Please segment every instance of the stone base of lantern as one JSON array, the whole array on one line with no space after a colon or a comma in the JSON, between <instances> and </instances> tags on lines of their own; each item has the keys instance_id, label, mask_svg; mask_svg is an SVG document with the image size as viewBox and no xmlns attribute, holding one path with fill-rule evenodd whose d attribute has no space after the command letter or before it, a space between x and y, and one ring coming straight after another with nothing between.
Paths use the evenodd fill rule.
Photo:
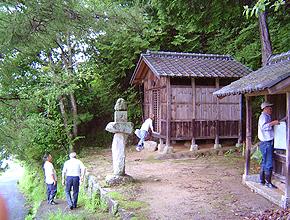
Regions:
<instances>
[{"instance_id":1,"label":"stone base of lantern","mask_svg":"<svg viewBox=\"0 0 290 220\"><path fill-rule=\"evenodd\" d=\"M121 176L119 175L110 175L106 176L106 183L110 186L114 186L128 183L133 182L134 182L134 180L132 176L126 174Z\"/></svg>"}]
</instances>

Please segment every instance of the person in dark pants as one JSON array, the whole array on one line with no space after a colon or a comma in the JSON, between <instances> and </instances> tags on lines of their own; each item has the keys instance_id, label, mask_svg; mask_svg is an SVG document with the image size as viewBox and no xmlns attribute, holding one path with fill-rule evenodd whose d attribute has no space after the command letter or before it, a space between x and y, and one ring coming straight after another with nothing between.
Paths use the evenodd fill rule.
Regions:
<instances>
[{"instance_id":1,"label":"person in dark pants","mask_svg":"<svg viewBox=\"0 0 290 220\"><path fill-rule=\"evenodd\" d=\"M52 157L50 154L46 154L44 157L45 162L44 163L43 168L45 175L45 180L47 187L47 198L48 204L54 205L57 204L54 200L55 196L57 192L57 179L55 170L52 163Z\"/></svg>"},{"instance_id":2,"label":"person in dark pants","mask_svg":"<svg viewBox=\"0 0 290 220\"><path fill-rule=\"evenodd\" d=\"M259 118L258 125L258 137L260 141L260 149L262 156L262 160L260 172L260 183L270 188L277 188L271 181L272 177L273 161L273 153L274 149L273 147L274 131L273 126L279 124L279 120L274 120L272 121L271 117L272 111L272 107L271 107L273 104L267 102L263 102L261 105L262 112Z\"/></svg>"},{"instance_id":3,"label":"person in dark pants","mask_svg":"<svg viewBox=\"0 0 290 220\"><path fill-rule=\"evenodd\" d=\"M155 115L151 113L150 112L149 119L148 117L142 125L140 129L141 130L137 129L135 132L136 136L140 139L137 146L136 145L136 150L139 152L143 150L144 148L144 142L147 137L149 134L149 129L151 129L151 132L154 133L155 133L153 129L153 122Z\"/></svg>"},{"instance_id":4,"label":"person in dark pants","mask_svg":"<svg viewBox=\"0 0 290 220\"><path fill-rule=\"evenodd\" d=\"M76 159L76 154L77 153L73 152L69 155L70 159L64 163L62 174L62 184L65 185L65 190L66 198L68 205L71 210L77 207L78 196L79 190L80 181L82 182L84 178L85 172L86 169L84 165L80 160ZM73 187L73 199L71 196L71 191Z\"/></svg>"}]
</instances>

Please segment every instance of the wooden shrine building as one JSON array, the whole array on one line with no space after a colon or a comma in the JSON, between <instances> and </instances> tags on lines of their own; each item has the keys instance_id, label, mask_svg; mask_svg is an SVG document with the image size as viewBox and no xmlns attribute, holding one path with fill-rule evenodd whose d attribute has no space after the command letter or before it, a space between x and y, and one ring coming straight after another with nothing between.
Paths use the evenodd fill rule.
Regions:
<instances>
[{"instance_id":1,"label":"wooden shrine building","mask_svg":"<svg viewBox=\"0 0 290 220\"><path fill-rule=\"evenodd\" d=\"M172 151L171 140L188 140L192 141L191 150L197 149L196 140L201 139L211 139L216 141L214 147L220 147L219 139L237 139L241 140L241 98L237 96L227 98L220 100L213 95L213 92L234 81L250 73L250 69L235 60L230 56L226 55L204 54L165 52L149 52L141 55L131 79L131 84L139 85L143 94L143 114L146 119L150 113L155 114L154 128L159 134L154 136L160 139L161 146L164 146L164 139L166 142L164 153Z\"/></svg>"},{"instance_id":2,"label":"wooden shrine building","mask_svg":"<svg viewBox=\"0 0 290 220\"><path fill-rule=\"evenodd\" d=\"M239 95L244 94L246 98L246 154L245 169L243 179L244 183L273 202L285 208L290 207L290 131L289 127L290 121L290 51L273 56L269 58L267 65L250 74L213 93L219 97L228 97L231 95ZM272 118L280 120L286 116L286 122L281 122L280 124L285 123L285 130L275 131L274 144L274 157L273 170L276 179L285 184L278 190L268 190L259 188L258 179L258 175L250 174L250 155L252 143L252 120L253 116L251 100L252 96L263 96L264 99L274 104L272 107L273 111ZM276 141L280 141L279 145L275 146ZM281 189L283 193L279 194Z\"/></svg>"}]
</instances>

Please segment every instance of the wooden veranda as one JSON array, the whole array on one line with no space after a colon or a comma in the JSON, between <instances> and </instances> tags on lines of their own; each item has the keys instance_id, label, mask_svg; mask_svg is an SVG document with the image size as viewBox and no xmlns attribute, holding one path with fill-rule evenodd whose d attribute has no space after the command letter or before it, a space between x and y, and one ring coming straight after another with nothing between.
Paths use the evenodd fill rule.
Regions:
<instances>
[{"instance_id":1,"label":"wooden veranda","mask_svg":"<svg viewBox=\"0 0 290 220\"><path fill-rule=\"evenodd\" d=\"M275 177L285 184L285 188L281 189L283 193L282 197L278 200L273 200L279 205L285 208L290 208L290 131L289 127L290 121L290 50L288 52L276 55L271 57L268 62L267 65L221 89L215 92L214 94L221 98L226 96L243 94L245 96L246 104L246 141L245 168L243 178L244 182L256 180L250 173L250 156L253 138L252 135L252 120L253 116L252 107L252 96L264 96L264 99L274 104L272 118L279 120L286 116L286 141L284 144L284 150L278 149L274 151L274 170ZM265 196L271 200L271 193L276 193L273 191L266 191Z\"/></svg>"}]
</instances>

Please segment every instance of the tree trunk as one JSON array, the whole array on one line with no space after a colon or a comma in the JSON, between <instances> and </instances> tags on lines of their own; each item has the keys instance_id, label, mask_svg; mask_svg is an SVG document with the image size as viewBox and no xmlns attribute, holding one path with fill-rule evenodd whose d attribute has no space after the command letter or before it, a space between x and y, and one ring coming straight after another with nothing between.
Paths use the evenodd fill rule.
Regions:
<instances>
[{"instance_id":1,"label":"tree trunk","mask_svg":"<svg viewBox=\"0 0 290 220\"><path fill-rule=\"evenodd\" d=\"M64 125L66 132L68 138L70 143L69 144L69 149L70 151L74 151L74 148L72 144L72 139L73 135L71 133L70 129L68 125L68 121L67 116L65 109L64 100L65 98L62 96L61 95L59 102L61 113L63 120Z\"/></svg>"},{"instance_id":2,"label":"tree trunk","mask_svg":"<svg viewBox=\"0 0 290 220\"><path fill-rule=\"evenodd\" d=\"M78 135L77 121L78 119L77 106L75 97L72 91L70 94L70 97L71 107L73 118L73 134L75 139ZM66 69L68 73L68 75L72 75L73 71L73 56L71 43L70 38L70 33L68 33L67 37L68 55L66 65Z\"/></svg>"},{"instance_id":3,"label":"tree trunk","mask_svg":"<svg viewBox=\"0 0 290 220\"><path fill-rule=\"evenodd\" d=\"M62 95L59 99L59 104L62 117L64 126L68 140L69 140L69 151L74 151L74 147L72 143L74 135L74 131L72 135L71 130L68 123L68 119L67 114L65 109L65 105L64 103L65 97L63 96ZM53 68L53 72L54 70L54 65L52 57L52 55L50 52L49 57L50 63ZM58 43L60 42L58 41L57 41Z\"/></svg>"},{"instance_id":4,"label":"tree trunk","mask_svg":"<svg viewBox=\"0 0 290 220\"><path fill-rule=\"evenodd\" d=\"M270 37L267 23L266 16L266 12L263 12L259 14L259 25L261 42L262 56L262 66L264 66L266 65L269 58L272 54L272 49Z\"/></svg>"},{"instance_id":5,"label":"tree trunk","mask_svg":"<svg viewBox=\"0 0 290 220\"><path fill-rule=\"evenodd\" d=\"M72 108L73 120L73 132L74 138L78 136L78 132L77 121L78 117L77 108L75 97L73 93L70 93L70 99Z\"/></svg>"}]
</instances>

